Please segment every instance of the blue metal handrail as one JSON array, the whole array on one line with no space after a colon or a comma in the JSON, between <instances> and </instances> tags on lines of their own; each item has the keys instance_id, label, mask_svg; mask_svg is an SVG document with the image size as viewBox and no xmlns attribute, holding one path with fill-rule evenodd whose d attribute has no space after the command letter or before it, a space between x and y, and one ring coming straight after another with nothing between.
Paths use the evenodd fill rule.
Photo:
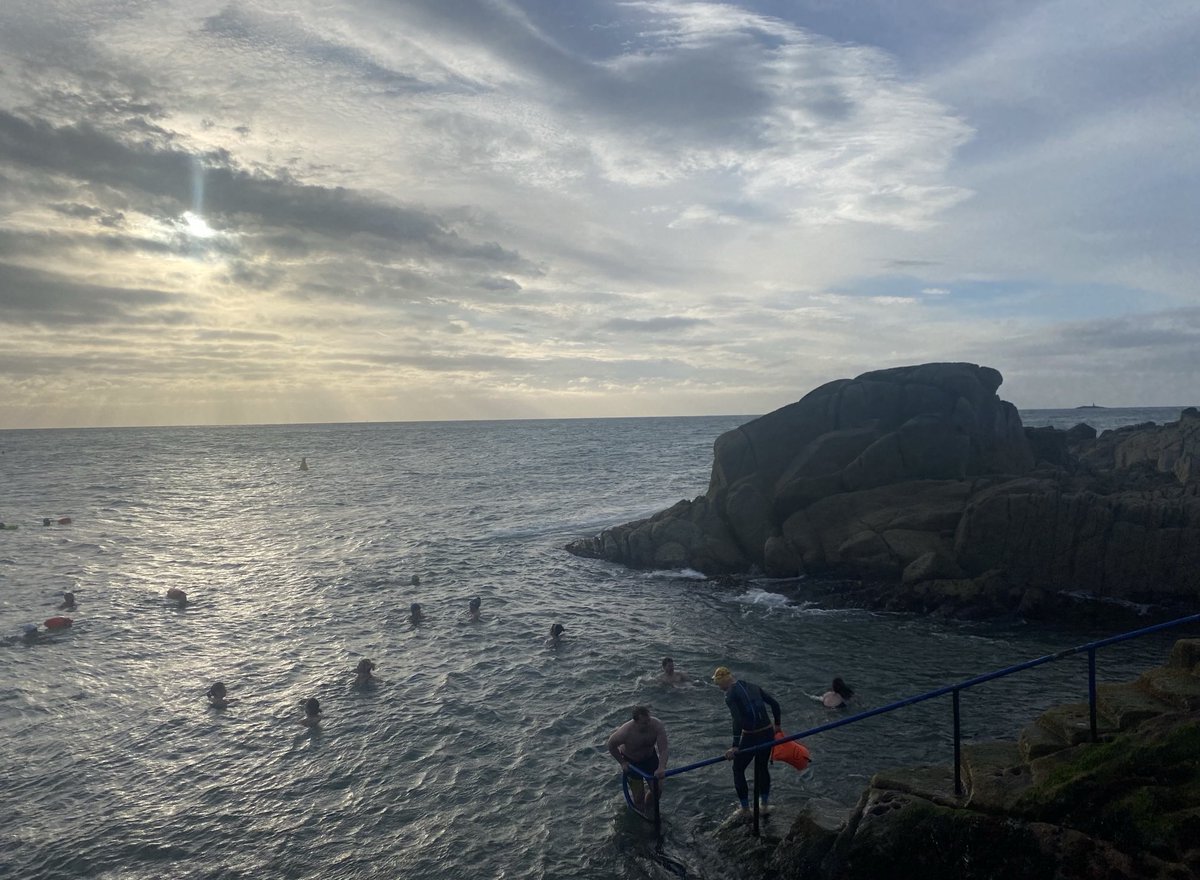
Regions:
<instances>
[{"instance_id":1,"label":"blue metal handrail","mask_svg":"<svg viewBox=\"0 0 1200 880\"><path fill-rule=\"evenodd\" d=\"M953 702L955 791L960 797L963 793L961 774L961 739L959 701L960 692L984 683L1085 652L1088 654L1089 714L1091 741L1097 741L1097 700L1095 655L1099 648L1190 623L1200 622L1200 614L1195 614L1081 645L1014 665L839 719L744 750L749 753L772 748L781 743L796 740L855 723L951 693ZM675 776L714 764L723 762L727 759L722 755L665 771L664 777ZM630 764L630 770L650 781L650 776Z\"/></svg>"}]
</instances>

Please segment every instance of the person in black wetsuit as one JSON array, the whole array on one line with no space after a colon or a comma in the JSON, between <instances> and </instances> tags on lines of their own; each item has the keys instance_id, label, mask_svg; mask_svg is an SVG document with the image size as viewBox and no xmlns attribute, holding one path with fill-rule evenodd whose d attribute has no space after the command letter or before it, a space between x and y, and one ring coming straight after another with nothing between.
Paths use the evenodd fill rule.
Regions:
<instances>
[{"instance_id":1,"label":"person in black wetsuit","mask_svg":"<svg viewBox=\"0 0 1200 880\"><path fill-rule=\"evenodd\" d=\"M721 666L715 670L712 679L725 694L725 700L731 714L732 726L732 746L725 754L725 759L733 761L734 784L740 804L739 812L743 815L749 814L749 791L744 770L754 760L756 777L759 781L758 795L762 812L769 812L770 773L769 768L771 749L766 748L747 755L746 750L758 745L773 741L775 732L781 730L781 709L779 703L760 687L750 682L738 680L727 667Z\"/></svg>"}]
</instances>

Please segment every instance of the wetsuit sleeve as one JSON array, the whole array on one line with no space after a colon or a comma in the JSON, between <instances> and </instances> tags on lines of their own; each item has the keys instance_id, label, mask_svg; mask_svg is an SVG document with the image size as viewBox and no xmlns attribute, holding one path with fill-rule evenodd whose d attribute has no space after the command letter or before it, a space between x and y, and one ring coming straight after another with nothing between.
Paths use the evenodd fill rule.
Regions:
<instances>
[{"instance_id":1,"label":"wetsuit sleeve","mask_svg":"<svg viewBox=\"0 0 1200 880\"><path fill-rule=\"evenodd\" d=\"M779 703L765 691L760 688L759 692L764 702L771 708L774 719L774 723L777 727L781 725L781 708Z\"/></svg>"},{"instance_id":2,"label":"wetsuit sleeve","mask_svg":"<svg viewBox=\"0 0 1200 880\"><path fill-rule=\"evenodd\" d=\"M735 748L739 747L740 743L743 726L740 711L738 705L727 695L726 702L731 714L732 746Z\"/></svg>"}]
</instances>

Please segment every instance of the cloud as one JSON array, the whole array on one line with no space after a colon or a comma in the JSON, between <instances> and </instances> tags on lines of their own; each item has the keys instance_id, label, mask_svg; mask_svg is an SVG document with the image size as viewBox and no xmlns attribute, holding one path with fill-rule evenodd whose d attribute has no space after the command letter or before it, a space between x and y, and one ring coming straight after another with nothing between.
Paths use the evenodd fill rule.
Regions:
<instances>
[{"instance_id":1,"label":"cloud","mask_svg":"<svg viewBox=\"0 0 1200 880\"><path fill-rule=\"evenodd\" d=\"M88 397L102 393L115 418L175 422L192 418L392 418L766 410L828 379L915 360L984 360L1011 374L1014 393L1050 395L1060 376L1137 375L1143 397L1176 381L1152 371L1185 368L1194 293L1198 123L1184 100L1200 81L1200 11L1174 0L1154 12L1063 0L1045 3L875 5L588 0L559 5L525 0L367 0L351 4L200 3L48 2L0 6L0 322L6 331L0 411L11 425L98 416ZM52 351L72 372L42 372Z\"/></svg>"},{"instance_id":2,"label":"cloud","mask_svg":"<svg viewBox=\"0 0 1200 880\"><path fill-rule=\"evenodd\" d=\"M181 308L182 300L169 292L92 284L65 276L0 262L0 324L89 325L119 323L127 326L137 324L160 326L165 323L178 323L187 319L187 313Z\"/></svg>"},{"instance_id":3,"label":"cloud","mask_svg":"<svg viewBox=\"0 0 1200 880\"><path fill-rule=\"evenodd\" d=\"M665 316L646 319L615 318L604 322L603 328L626 333L657 333L667 331L685 330L709 324L708 320L674 316Z\"/></svg>"}]
</instances>

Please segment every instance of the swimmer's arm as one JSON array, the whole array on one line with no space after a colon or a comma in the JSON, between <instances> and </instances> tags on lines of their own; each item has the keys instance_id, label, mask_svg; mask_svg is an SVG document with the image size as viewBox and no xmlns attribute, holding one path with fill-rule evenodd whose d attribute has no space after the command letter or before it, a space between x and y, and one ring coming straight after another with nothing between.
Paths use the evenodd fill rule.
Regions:
<instances>
[{"instance_id":1,"label":"swimmer's arm","mask_svg":"<svg viewBox=\"0 0 1200 880\"><path fill-rule=\"evenodd\" d=\"M626 759L619 748L624 744L626 725L621 725L609 738L607 742L607 747L611 756L624 766Z\"/></svg>"}]
</instances>

